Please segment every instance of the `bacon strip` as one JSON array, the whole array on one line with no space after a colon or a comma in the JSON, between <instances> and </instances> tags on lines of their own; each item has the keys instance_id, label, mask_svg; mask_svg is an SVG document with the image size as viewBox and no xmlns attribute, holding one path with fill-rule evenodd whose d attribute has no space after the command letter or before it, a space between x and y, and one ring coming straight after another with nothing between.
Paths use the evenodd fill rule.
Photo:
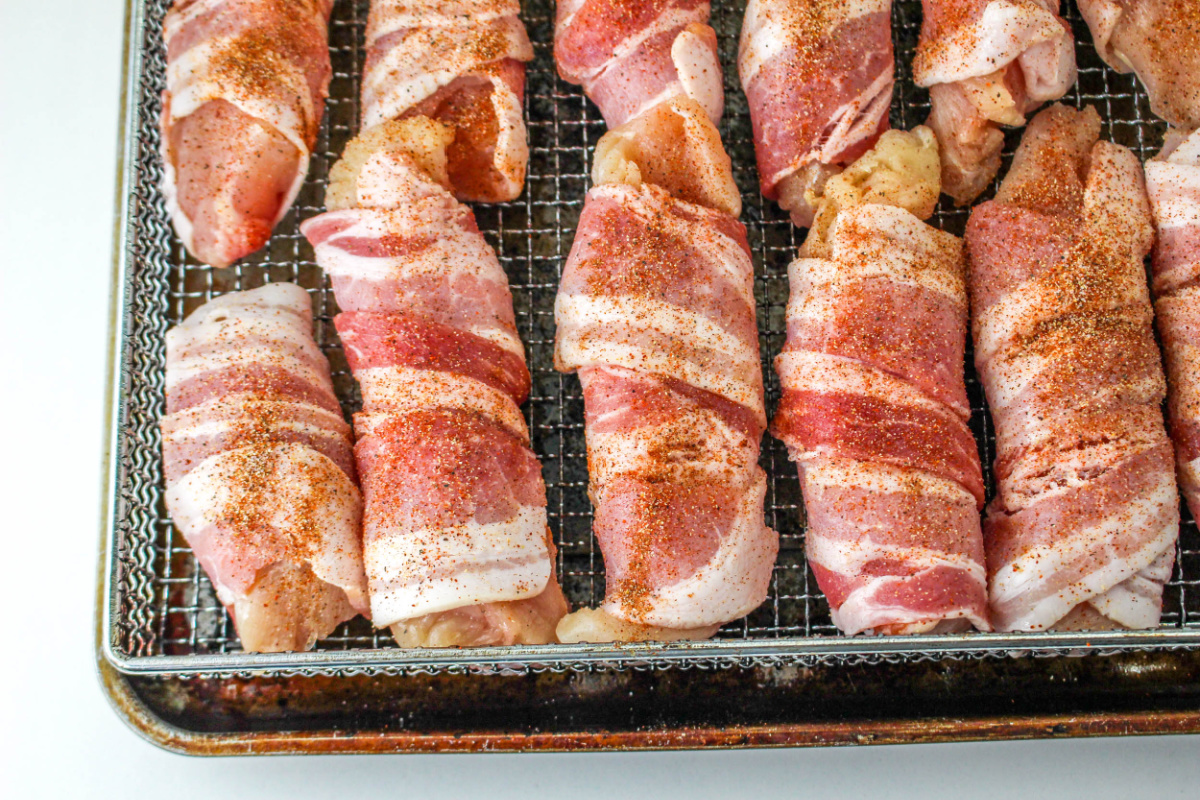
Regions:
<instances>
[{"instance_id":1,"label":"bacon strip","mask_svg":"<svg viewBox=\"0 0 1200 800\"><path fill-rule=\"evenodd\" d=\"M307 649L342 622L368 609L359 534L362 502L357 488L349 434L333 392L328 363L312 339L310 301L305 291L291 284L271 284L259 289L225 295L205 304L167 334L167 415L161 420L167 508L233 619L245 650L270 652Z\"/></svg>"},{"instance_id":2,"label":"bacon strip","mask_svg":"<svg viewBox=\"0 0 1200 800\"><path fill-rule=\"evenodd\" d=\"M309 158L317 136L331 72L326 29L333 0L177 0L163 22L168 64L162 118L163 191L178 235L195 258L221 268L261 248L291 206L307 174Z\"/></svg>"},{"instance_id":3,"label":"bacon strip","mask_svg":"<svg viewBox=\"0 0 1200 800\"><path fill-rule=\"evenodd\" d=\"M1169 382L1168 415L1176 456L1179 483L1194 518L1200 518L1200 131L1187 133L1173 132L1159 156L1145 164L1147 188L1158 232L1153 261L1155 314L1162 343Z\"/></svg>"},{"instance_id":4,"label":"bacon strip","mask_svg":"<svg viewBox=\"0 0 1200 800\"><path fill-rule=\"evenodd\" d=\"M555 36L555 58L560 76L570 83L582 85L588 96L598 105L609 128L614 128L675 97L685 96L701 104L714 124L721 116L724 100L716 33L708 24L711 3L706 0L561 0L557 5Z\"/></svg>"},{"instance_id":5,"label":"bacon strip","mask_svg":"<svg viewBox=\"0 0 1200 800\"><path fill-rule=\"evenodd\" d=\"M961 205L970 204L999 172L1003 135L1000 126L1024 125L1026 115L1043 103L1062 97L1076 80L1073 36L1069 26L1059 15L1060 0L923 0L924 17L912 74L918 85L930 88L932 110L927 124L936 132L941 148L943 171L943 191Z\"/></svg>"},{"instance_id":6,"label":"bacon strip","mask_svg":"<svg viewBox=\"0 0 1200 800\"><path fill-rule=\"evenodd\" d=\"M530 380L516 326L506 276L470 212L405 152L404 123L392 123L396 134L368 156L355 179L354 206L330 211L301 225L330 278L342 313L334 319L363 398L363 411L355 416L356 456L365 496L364 551L373 622L389 627L403 646L496 645L553 641L555 623L567 610L555 578L543 480L519 406L529 394Z\"/></svg>"},{"instance_id":7,"label":"bacon strip","mask_svg":"<svg viewBox=\"0 0 1200 800\"><path fill-rule=\"evenodd\" d=\"M967 228L976 362L989 401L997 435L996 473L999 491L988 510L985 531L993 622L1000 630L1035 630L1070 624L1086 604L1110 623L1137 629L1156 625L1180 521L1171 451L1159 407L1166 389L1151 327L1152 313L1142 262L1154 239L1141 167L1128 149L1099 140L1100 119L1093 108L1077 111L1056 104L1032 121L996 199L974 209Z\"/></svg>"},{"instance_id":8,"label":"bacon strip","mask_svg":"<svg viewBox=\"0 0 1200 800\"><path fill-rule=\"evenodd\" d=\"M797 226L811 224L813 209L806 193L819 192L825 180L870 148L888 124L894 69L889 0L749 0L740 39L738 66L753 124L762 193L791 212Z\"/></svg>"},{"instance_id":9,"label":"bacon strip","mask_svg":"<svg viewBox=\"0 0 1200 800\"><path fill-rule=\"evenodd\" d=\"M984 485L975 441L967 425L970 413L962 371L966 335L967 303L961 240L924 224L907 209L885 204L868 204L841 209L828 232L825 257L801 257L789 267L791 295L787 311L788 341L775 363L784 393L771 432L786 443L799 469L808 523L806 542L809 563L830 604L834 623L844 632L907 633L960 630L968 623L988 631L983 545L977 509L984 504Z\"/></svg>"},{"instance_id":10,"label":"bacon strip","mask_svg":"<svg viewBox=\"0 0 1200 800\"><path fill-rule=\"evenodd\" d=\"M1195 45L1200 37L1200 5L1192 0L1078 0L1079 9L1092 32L1097 51L1109 66L1122 73L1135 72L1146 88L1153 112L1174 126L1190 129L1200 127L1200 49Z\"/></svg>"},{"instance_id":11,"label":"bacon strip","mask_svg":"<svg viewBox=\"0 0 1200 800\"><path fill-rule=\"evenodd\" d=\"M364 131L387 120L423 116L437 120L455 129L455 139L448 149L451 186L457 198L467 201L496 202L514 199L522 190L528 158L527 134L523 116L525 63L533 59L533 50L519 16L520 6L518 0L372 0L366 30L367 55L363 73L362 124Z\"/></svg>"}]
</instances>

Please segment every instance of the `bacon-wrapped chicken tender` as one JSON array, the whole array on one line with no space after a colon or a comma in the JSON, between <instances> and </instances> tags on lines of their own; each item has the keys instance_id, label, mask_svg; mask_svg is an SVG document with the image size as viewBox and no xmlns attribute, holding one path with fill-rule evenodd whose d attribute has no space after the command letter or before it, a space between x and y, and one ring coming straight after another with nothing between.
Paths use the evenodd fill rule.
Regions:
<instances>
[{"instance_id":1,"label":"bacon-wrapped chicken tender","mask_svg":"<svg viewBox=\"0 0 1200 800\"><path fill-rule=\"evenodd\" d=\"M607 589L602 607L570 614L558 627L563 641L706 638L721 624L747 614L764 599L778 546L776 534L762 522L766 477L757 463L765 416L753 293L753 270L744 228L733 214L741 205L716 129L694 100L675 98L605 136L598 145L593 178L556 300L556 366L578 372L583 387L591 496L595 509L594 531L605 558ZM702 170L671 169L684 164L709 165Z\"/></svg>"},{"instance_id":2,"label":"bacon-wrapped chicken tender","mask_svg":"<svg viewBox=\"0 0 1200 800\"><path fill-rule=\"evenodd\" d=\"M1175 448L1179 483L1194 518L1200 519L1200 131L1188 133L1172 132L1161 154L1145 164L1146 182L1157 228L1157 237L1153 259L1153 283L1155 315L1163 347L1169 384L1168 399L1170 429Z\"/></svg>"},{"instance_id":3,"label":"bacon-wrapped chicken tender","mask_svg":"<svg viewBox=\"0 0 1200 800\"><path fill-rule=\"evenodd\" d=\"M263 247L277 222L288 212L305 179L321 120L331 72L326 27L333 0L177 0L163 22L168 62L162 117L163 188L176 232L192 255L204 262L221 268Z\"/></svg>"},{"instance_id":4,"label":"bacon-wrapped chicken tender","mask_svg":"<svg viewBox=\"0 0 1200 800\"><path fill-rule=\"evenodd\" d=\"M368 609L360 539L362 502L357 486L349 433L331 385L328 363L312 339L310 301L305 291L291 284L271 284L260 289L224 295L204 305L167 334L167 416L161 421L167 508L232 617L245 650L267 652L307 649L341 622Z\"/></svg>"},{"instance_id":5,"label":"bacon-wrapped chicken tender","mask_svg":"<svg viewBox=\"0 0 1200 800\"><path fill-rule=\"evenodd\" d=\"M728 214L681 201L655 185L610 184L590 191L556 301L558 368L579 373L584 392L591 495L595 508L595 533L605 557L608 589L602 611L622 621L664 629L711 629L748 613L764 599L777 547L776 536L761 520L766 478L757 461L765 420L752 291L752 266L743 226Z\"/></svg>"},{"instance_id":6,"label":"bacon-wrapped chicken tender","mask_svg":"<svg viewBox=\"0 0 1200 800\"><path fill-rule=\"evenodd\" d=\"M333 284L342 313L334 319L363 397L363 411L355 416L356 456L365 497L364 552L373 620L378 627L390 626L398 642L406 646L459 646L549 642L567 607L555 577L543 479L519 405L529 396L530 378L517 332L506 275L468 210L448 190L447 146L455 132L427 118L417 117L376 127L351 143L333 174L327 202L331 210L301 226Z\"/></svg>"},{"instance_id":7,"label":"bacon-wrapped chicken tender","mask_svg":"<svg viewBox=\"0 0 1200 800\"><path fill-rule=\"evenodd\" d=\"M790 212L796 225L807 226L812 222L813 204L827 179L869 149L887 126L893 83L894 62L890 20L891 0L749 0L741 35L738 64L754 127L755 147L762 193Z\"/></svg>"},{"instance_id":8,"label":"bacon-wrapped chicken tender","mask_svg":"<svg viewBox=\"0 0 1200 800\"><path fill-rule=\"evenodd\" d=\"M962 206L971 203L999 172L1003 135L1000 127L1025 125L1026 115L1042 104L1062 97L1075 81L1076 69L1073 37L1069 26L1058 14L1061 0L923 0L924 17L912 74L918 85L930 88L932 108L928 123L938 137L942 164L942 190Z\"/></svg>"},{"instance_id":9,"label":"bacon-wrapped chicken tender","mask_svg":"<svg viewBox=\"0 0 1200 800\"><path fill-rule=\"evenodd\" d=\"M451 127L455 134L447 150L449 185L458 200L496 202L514 199L522 190L528 158L527 134L523 116L525 65L534 55L520 16L518 0L372 0L366 31L367 54L362 87L362 128L366 130L389 120L418 116L430 117Z\"/></svg>"},{"instance_id":10,"label":"bacon-wrapped chicken tender","mask_svg":"<svg viewBox=\"0 0 1200 800\"><path fill-rule=\"evenodd\" d=\"M963 374L968 309L962 241L920 221L932 213L939 187L937 145L931 130L918 127L913 133L888 131L865 156L825 185L816 225L789 271L791 294L787 312L787 343L775 362L784 393L771 431L785 442L798 466L808 522L806 545L810 566L829 601L834 622L844 633L911 633L988 628L984 553L978 513L984 502L984 485L975 441L967 425L970 414Z\"/></svg>"},{"instance_id":11,"label":"bacon-wrapped chicken tender","mask_svg":"<svg viewBox=\"0 0 1200 800\"><path fill-rule=\"evenodd\" d=\"M1101 121L1093 108L1077 111L1058 104L1040 113L1031 123L995 200L975 208L967 227L975 359L991 409L997 438L997 494L989 507L984 526L993 624L1001 630L1120 626L1143 629L1159 623L1163 583L1169 576L1180 524L1172 451L1160 409L1165 387L1143 261L1152 244L1151 213L1140 164L1128 149L1098 139Z\"/></svg>"},{"instance_id":12,"label":"bacon-wrapped chicken tender","mask_svg":"<svg viewBox=\"0 0 1200 800\"><path fill-rule=\"evenodd\" d=\"M620 126L672 98L685 97L697 101L714 123L721 118L724 99L716 33L708 24L711 3L707 0L561 0L557 5L554 54L560 77L572 83L582 85L588 96L598 105L609 128Z\"/></svg>"}]
</instances>

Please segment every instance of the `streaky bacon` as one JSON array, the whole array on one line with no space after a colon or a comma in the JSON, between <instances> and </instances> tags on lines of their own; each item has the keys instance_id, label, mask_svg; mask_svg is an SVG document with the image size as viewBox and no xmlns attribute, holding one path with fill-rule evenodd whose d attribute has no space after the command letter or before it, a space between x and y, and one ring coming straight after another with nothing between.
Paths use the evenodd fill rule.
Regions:
<instances>
[{"instance_id":1,"label":"streaky bacon","mask_svg":"<svg viewBox=\"0 0 1200 800\"><path fill-rule=\"evenodd\" d=\"M203 305L167 334L167 414L161 422L167 508L231 615L246 651L305 650L343 621L367 610L366 585L359 534L363 504L356 485L350 435L333 392L328 363L312 339L310 302L306 292L293 284L270 284L259 289L224 295Z\"/></svg>"},{"instance_id":2,"label":"streaky bacon","mask_svg":"<svg viewBox=\"0 0 1200 800\"><path fill-rule=\"evenodd\" d=\"M389 627L402 646L466 646L548 642L567 607L555 578L543 480L519 406L529 395L530 378L517 332L506 275L468 210L406 153L407 136L421 127L398 125L360 167L352 207L336 209L306 221L301 227L332 282L341 311L334 321L363 397L363 410L355 416L355 454L365 497L363 545L374 624Z\"/></svg>"},{"instance_id":3,"label":"streaky bacon","mask_svg":"<svg viewBox=\"0 0 1200 800\"><path fill-rule=\"evenodd\" d=\"M163 189L177 234L195 258L221 268L261 248L291 206L307 174L309 158L318 133L331 72L326 30L333 0L177 0L163 22L167 52L167 85L163 94L162 131Z\"/></svg>"},{"instance_id":4,"label":"streaky bacon","mask_svg":"<svg viewBox=\"0 0 1200 800\"><path fill-rule=\"evenodd\" d=\"M1151 326L1153 316L1142 262L1154 239L1141 165L1127 149L1099 139L1100 120L1093 108L1078 111L1056 104L1034 117L996 198L974 209L967 227L976 361L997 432L997 495L988 508L984 527L993 622L999 630L1034 630L1088 623L1140 628L1156 626L1178 532L1179 512L1170 445L1159 408L1166 389Z\"/></svg>"},{"instance_id":5,"label":"streaky bacon","mask_svg":"<svg viewBox=\"0 0 1200 800\"><path fill-rule=\"evenodd\" d=\"M554 51L559 74L566 81L580 85L599 107L609 128L615 128L674 97L687 96L700 104L714 123L720 120L724 100L716 34L707 23L710 15L710 0L564 0L557 3Z\"/></svg>"},{"instance_id":6,"label":"streaky bacon","mask_svg":"<svg viewBox=\"0 0 1200 800\"><path fill-rule=\"evenodd\" d=\"M593 188L588 194L573 246L565 265L556 304L556 364L562 370L576 370L589 363L615 365L672 376L746 406L757 409L763 392L751 282L751 261L744 227L731 215L673 199L663 190L649 184L637 189L620 183Z\"/></svg>"},{"instance_id":7,"label":"streaky bacon","mask_svg":"<svg viewBox=\"0 0 1200 800\"><path fill-rule=\"evenodd\" d=\"M1097 52L1111 68L1123 73L1134 72L1145 86L1153 112L1173 126L1191 130L1200 127L1200 49L1195 46L1200 33L1200 5L1191 0L1078 0L1079 10L1092 32Z\"/></svg>"},{"instance_id":8,"label":"streaky bacon","mask_svg":"<svg viewBox=\"0 0 1200 800\"><path fill-rule=\"evenodd\" d=\"M528 158L527 132L523 117L525 63L533 59L533 51L520 16L518 0L372 0L366 28L366 53L362 92L362 124L364 131L388 120L425 116L454 128L455 136L447 151L451 187L459 200L497 202L514 199L522 190Z\"/></svg>"},{"instance_id":9,"label":"streaky bacon","mask_svg":"<svg viewBox=\"0 0 1200 800\"><path fill-rule=\"evenodd\" d=\"M1003 136L1000 126L1024 125L1026 115L1044 103L1062 97L1076 80L1074 41L1069 25L1059 15L1060 0L923 0L924 17L912 74L918 85L930 88L932 108L927 124L936 132L940 144L943 169L943 191L961 205L967 205L983 191L999 171Z\"/></svg>"},{"instance_id":10,"label":"streaky bacon","mask_svg":"<svg viewBox=\"0 0 1200 800\"><path fill-rule=\"evenodd\" d=\"M962 241L923 223L907 209L885 204L852 205L837 212L820 257L802 257L791 264L786 345L775 361L783 393L771 432L784 441L798 466L807 517L806 547L810 566L829 601L834 622L844 633L907 633L958 630L970 625L989 630L983 546L978 513L984 502L984 486L976 443L967 425L970 413L962 370L968 319Z\"/></svg>"},{"instance_id":11,"label":"streaky bacon","mask_svg":"<svg viewBox=\"0 0 1200 800\"><path fill-rule=\"evenodd\" d=\"M1161 154L1145 164L1147 188L1157 227L1157 239L1153 257L1153 283L1155 315L1163 348L1168 379L1168 416L1175 449L1179 484L1194 518L1200 518L1200 132L1172 131Z\"/></svg>"},{"instance_id":12,"label":"streaky bacon","mask_svg":"<svg viewBox=\"0 0 1200 800\"><path fill-rule=\"evenodd\" d=\"M756 155L763 194L791 212L796 225L810 225L813 209L805 193L819 192L826 178L867 151L887 127L893 85L894 62L890 20L891 0L749 0L740 39L738 65L753 124Z\"/></svg>"}]
</instances>

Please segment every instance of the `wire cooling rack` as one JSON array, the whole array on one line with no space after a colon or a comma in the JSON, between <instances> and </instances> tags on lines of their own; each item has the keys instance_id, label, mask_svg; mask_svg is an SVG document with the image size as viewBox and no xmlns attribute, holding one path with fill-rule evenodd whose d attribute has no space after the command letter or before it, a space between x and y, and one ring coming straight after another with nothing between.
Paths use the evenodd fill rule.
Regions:
<instances>
[{"instance_id":1,"label":"wire cooling rack","mask_svg":"<svg viewBox=\"0 0 1200 800\"><path fill-rule=\"evenodd\" d=\"M1200 538L1190 517L1185 521L1175 572L1165 591L1162 628L1139 632L939 635L910 637L841 638L803 557L804 523L797 475L781 443L767 436L761 461L769 476L766 521L782 535L780 552L766 601L746 618L726 625L713 641L667 645L558 645L453 651L403 650L361 618L344 624L309 653L246 655L207 578L166 515L158 422L164 410L165 331L199 305L223 293L280 281L295 281L313 295L317 340L331 361L335 386L348 414L360 401L332 322L337 307L331 290L297 224L321 211L328 170L357 128L366 0L337 0L329 33L334 73L326 113L307 183L265 250L221 271L190 259L172 231L161 194L158 121L166 66L160 23L171 0L144 0L131 22L123 229L111 470L113 495L104 641L106 657L123 671L160 674L315 673L616 668L946 658L1200 646ZM553 0L525 0L523 14L536 55L528 70L526 107L531 155L526 190L514 203L474 207L479 224L507 271L534 384L525 410L535 449L542 461L561 584L573 607L599 604L604 592L603 560L591 533L581 392L577 379L553 371L554 298L587 188L591 150L606 128L578 88L560 81L553 68ZM770 363L785 341L786 269L800 240L796 228L758 193L749 116L734 65L744 3L716 1L713 14L725 70L726 109L721 128L740 188L756 271L757 308L770 414L780 396ZM1151 115L1146 95L1132 76L1116 74L1101 63L1072 0L1065 10L1076 32L1079 80L1064 102L1096 105L1104 120L1104 135L1147 159L1160 147L1165 127ZM911 128L928 116L928 95L913 85L910 69L921 20L919 0L896 0L893 13L897 82L891 115L894 127ZM982 394L968 357L968 390L987 483L991 486L992 436ZM968 213L943 201L932 223L961 236ZM1018 130L1007 137L1005 167L1019 139Z\"/></svg>"}]
</instances>

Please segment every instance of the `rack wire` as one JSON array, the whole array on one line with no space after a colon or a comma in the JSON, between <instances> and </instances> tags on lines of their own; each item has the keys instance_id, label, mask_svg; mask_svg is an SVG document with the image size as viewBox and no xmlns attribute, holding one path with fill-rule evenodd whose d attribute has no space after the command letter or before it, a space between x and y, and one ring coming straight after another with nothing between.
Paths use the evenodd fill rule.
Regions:
<instances>
[{"instance_id":1,"label":"rack wire","mask_svg":"<svg viewBox=\"0 0 1200 800\"><path fill-rule=\"evenodd\" d=\"M362 618L344 624L308 654L244 655L227 615L187 545L166 515L158 423L164 410L165 331L201 304L225 292L253 288L272 281L292 281L309 290L315 307L315 338L330 359L336 390L348 414L360 401L332 322L337 310L332 291L297 225L321 211L329 169L356 130L367 0L338 0L329 32L334 73L326 113L306 184L265 250L221 271L190 259L171 229L161 192L158 123L166 65L160 25L171 0L143 0L130 40L141 50L130 88L127 178L119 374L115 390L113 503L105 646L108 658L126 671L181 674L280 671L302 672L620 667L668 662L675 665L947 657L1200 645L1200 536L1186 511L1175 572L1165 591L1162 628L1135 634L984 635L857 639L839 637L804 557L804 526L798 479L781 443L767 436L761 461L769 477L766 521L781 534L781 546L766 602L744 619L725 625L714 642L623 648L566 645L450 652L404 651ZM526 106L531 154L526 191L513 203L474 207L480 228L494 246L510 280L519 332L525 343L534 386L525 410L535 450L542 461L561 584L573 607L599 604L604 592L603 560L591 532L581 392L577 378L553 371L554 298L587 188L591 152L606 127L579 89L560 80L553 69L553 0L525 0L523 14L536 55L528 70ZM735 58L744 2L715 2L713 15L725 71L726 107L721 129L743 197L743 213L755 262L757 311L770 414L779 400L778 380L769 365L785 341L786 267L795 254L800 234L779 210L759 196L748 110L736 76ZM1096 105L1104 120L1104 135L1147 159L1160 147L1165 126L1151 115L1147 97L1134 77L1104 67L1071 0L1065 9L1076 35L1080 79L1063 102ZM893 12L897 81L891 116L892 126L908 129L928 115L928 94L914 85L909 71L922 19L919 0L895 0ZM967 357L968 392L989 491L994 443L982 391ZM931 224L961 236L969 212L942 200ZM1005 168L1021 134L1016 130L1006 137Z\"/></svg>"}]
</instances>

